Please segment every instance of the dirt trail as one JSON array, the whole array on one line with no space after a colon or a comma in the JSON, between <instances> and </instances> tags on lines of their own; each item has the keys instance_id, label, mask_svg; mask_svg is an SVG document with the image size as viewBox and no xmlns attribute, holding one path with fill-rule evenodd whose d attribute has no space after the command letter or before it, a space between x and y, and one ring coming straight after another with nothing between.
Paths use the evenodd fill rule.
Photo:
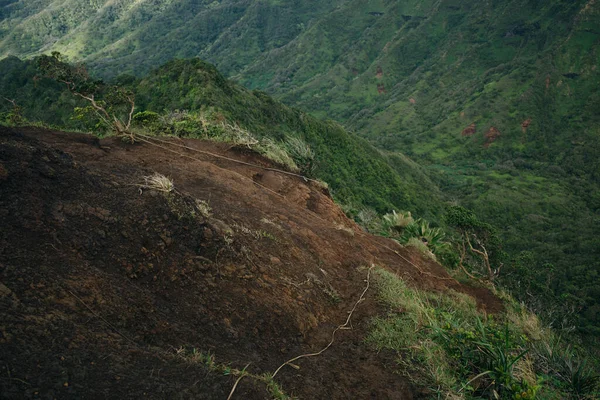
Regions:
<instances>
[{"instance_id":1,"label":"dirt trail","mask_svg":"<svg viewBox=\"0 0 600 400\"><path fill-rule=\"evenodd\" d=\"M177 354L178 349L209 351L220 361L257 373L272 372L283 362L301 353L319 350L328 343L332 330L343 322L365 286L366 267L375 264L395 271L416 286L434 290L456 289L476 296L480 307L495 313L502 305L488 290L464 287L449 277L443 268L388 239L367 235L342 213L320 186L304 179L179 149L184 154L202 159L196 161L148 144L129 144L113 138L99 140L91 136L30 128L0 129L0 398L163 398L226 399L236 378L213 373ZM333 346L323 356L297 361L298 369L286 367L276 376L286 392L304 399L407 399L418 397L406 380L395 374L395 354L376 353L363 343L370 317L381 312L371 290L353 316L352 330L340 331ZM198 140L179 140L175 142L269 168L273 164L250 151ZM154 171L171 177L178 193L168 196L139 186ZM240 399L268 399L264 386L245 378L233 397ZM194 203L202 199L211 207L211 216L201 216Z\"/></svg>"}]
</instances>

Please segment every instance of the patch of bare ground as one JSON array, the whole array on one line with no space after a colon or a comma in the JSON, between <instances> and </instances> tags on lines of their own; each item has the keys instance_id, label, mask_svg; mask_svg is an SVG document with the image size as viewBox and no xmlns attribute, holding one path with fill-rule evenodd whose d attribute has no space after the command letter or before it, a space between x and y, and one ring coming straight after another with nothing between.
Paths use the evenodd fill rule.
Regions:
<instances>
[{"instance_id":1,"label":"patch of bare ground","mask_svg":"<svg viewBox=\"0 0 600 400\"><path fill-rule=\"evenodd\" d=\"M398 273L416 287L434 290L456 289L476 296L481 307L492 313L501 309L501 302L487 290L465 287L449 277L441 266L385 238L370 236L348 219L319 185L301 178L202 154L164 144L128 143L112 138L99 140L91 136L27 128L0 128L0 397L8 399L39 398L163 398L226 399L237 377L213 373L203 365L181 356L181 349L211 352L217 361L257 374L273 372L279 365L299 354L321 350L330 340L333 329L343 323L365 286L366 267L376 264ZM352 316L351 329L338 331L335 343L321 356L298 360L294 367L285 366L276 377L286 393L305 399L410 399L418 396L405 379L395 373L395 354L377 353L364 344L370 318L382 311L371 290ZM168 139L175 143L265 167L274 166L253 152L208 141ZM232 397L240 399L269 399L264 383L243 378ZM169 193L148 189L143 180L157 172L173 180L175 190Z\"/></svg>"}]
</instances>

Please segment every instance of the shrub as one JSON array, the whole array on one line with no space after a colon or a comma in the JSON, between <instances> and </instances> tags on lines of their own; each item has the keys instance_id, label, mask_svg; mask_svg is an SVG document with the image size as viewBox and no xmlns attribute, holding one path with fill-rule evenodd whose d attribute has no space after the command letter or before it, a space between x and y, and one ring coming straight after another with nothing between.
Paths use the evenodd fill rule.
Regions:
<instances>
[{"instance_id":1,"label":"shrub","mask_svg":"<svg viewBox=\"0 0 600 400\"><path fill-rule=\"evenodd\" d=\"M357 212L355 220L364 228L370 232L378 232L382 230L382 223L380 218L376 211L370 208L362 208Z\"/></svg>"},{"instance_id":2,"label":"shrub","mask_svg":"<svg viewBox=\"0 0 600 400\"><path fill-rule=\"evenodd\" d=\"M3 98L12 104L12 109L7 112L0 113L0 123L11 125L18 125L22 124L26 122L26 120L23 115L23 109L13 100L7 98Z\"/></svg>"},{"instance_id":3,"label":"shrub","mask_svg":"<svg viewBox=\"0 0 600 400\"><path fill-rule=\"evenodd\" d=\"M137 125L145 127L150 128L154 126L159 122L160 116L159 114L151 111L142 111L144 112L139 112L133 115L133 122Z\"/></svg>"},{"instance_id":4,"label":"shrub","mask_svg":"<svg viewBox=\"0 0 600 400\"><path fill-rule=\"evenodd\" d=\"M295 172L299 172L299 169L294 160L287 151L285 146L275 141L268 138L264 138L257 147L256 150L261 154L267 158L285 167L291 171Z\"/></svg>"},{"instance_id":5,"label":"shrub","mask_svg":"<svg viewBox=\"0 0 600 400\"><path fill-rule=\"evenodd\" d=\"M206 133L204 121L200 115L190 113L186 110L174 110L160 116L157 126L158 130L164 133L181 137L186 136L203 137Z\"/></svg>"}]
</instances>

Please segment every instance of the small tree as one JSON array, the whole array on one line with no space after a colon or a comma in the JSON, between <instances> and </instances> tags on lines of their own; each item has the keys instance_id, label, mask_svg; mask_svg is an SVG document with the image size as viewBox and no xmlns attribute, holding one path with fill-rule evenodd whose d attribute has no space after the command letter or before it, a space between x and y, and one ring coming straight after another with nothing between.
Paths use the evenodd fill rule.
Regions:
<instances>
[{"instance_id":1,"label":"small tree","mask_svg":"<svg viewBox=\"0 0 600 400\"><path fill-rule=\"evenodd\" d=\"M133 92L114 85L107 85L102 81L91 78L84 64L72 65L66 62L64 57L59 52L52 52L51 56L43 55L37 59L38 68L43 75L65 84L67 88L73 95L88 101L89 105L85 111L91 111L106 128L113 130L118 136L128 136L133 140L130 128L135 107Z\"/></svg>"},{"instance_id":2,"label":"small tree","mask_svg":"<svg viewBox=\"0 0 600 400\"><path fill-rule=\"evenodd\" d=\"M23 112L22 107L19 106L14 99L10 99L3 96L3 99L12 104L12 110L0 116L2 121L3 120L12 125L16 125L21 123L25 121L23 116Z\"/></svg>"},{"instance_id":3,"label":"small tree","mask_svg":"<svg viewBox=\"0 0 600 400\"><path fill-rule=\"evenodd\" d=\"M458 206L451 206L445 216L446 222L457 230L460 236L459 248L460 256L459 267L470 277L474 279L479 279L465 268L465 263L476 267L478 273L486 277L489 281L493 281L498 275L502 266L501 262L494 268L492 259L500 255L501 252L499 242L495 229L490 225L479 220L473 212L462 207Z\"/></svg>"}]
</instances>

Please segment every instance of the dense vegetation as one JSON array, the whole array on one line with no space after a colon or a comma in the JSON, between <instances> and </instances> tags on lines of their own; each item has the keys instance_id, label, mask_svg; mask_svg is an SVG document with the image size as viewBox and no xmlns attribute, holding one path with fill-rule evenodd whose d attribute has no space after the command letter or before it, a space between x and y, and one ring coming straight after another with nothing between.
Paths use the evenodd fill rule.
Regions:
<instances>
[{"instance_id":1,"label":"dense vegetation","mask_svg":"<svg viewBox=\"0 0 600 400\"><path fill-rule=\"evenodd\" d=\"M544 322L568 335L574 328L596 342L600 332L600 101L599 42L600 2L581 0L426 1L338 0L333 2L224 0L220 1L152 0L29 2L0 0L0 55L30 56L57 49L75 60L86 60L95 74L136 95L136 127L161 134L213 138L224 133L249 135L260 143L258 148L285 165L287 159L273 155L273 144L308 143L315 159L291 161L303 174L324 179L347 212L368 229L416 247L457 272L495 281L539 314ZM388 318L377 319L371 342L378 347L395 350L422 369L403 368L418 383L446 394L468 392L481 396L558 398L564 395L583 399L581 374L590 369L574 358L581 353L537 325L514 303L506 321L487 320L465 301L417 294L381 273L380 288L392 285L397 298L381 298L392 310ZM88 103L71 95L63 85L42 77L35 63L10 57L0 63L0 120L12 124L34 121L82 131L105 129L87 113ZM201 60L171 60L198 56L214 63L223 73ZM484 358L509 360L503 365L485 365ZM312 116L274 100L270 96L310 112ZM393 312L400 307L414 310L413 316ZM313 116L333 118L338 122L319 120ZM231 77L250 89L235 84L225 77Z\"/></svg>"}]
</instances>

